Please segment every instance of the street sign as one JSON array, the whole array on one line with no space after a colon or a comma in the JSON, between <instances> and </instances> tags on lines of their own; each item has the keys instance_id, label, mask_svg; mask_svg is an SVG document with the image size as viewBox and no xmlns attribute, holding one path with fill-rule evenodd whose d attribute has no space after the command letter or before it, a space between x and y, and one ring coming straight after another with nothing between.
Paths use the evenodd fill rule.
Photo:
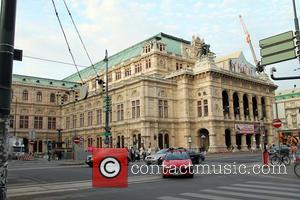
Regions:
<instances>
[{"instance_id":1,"label":"street sign","mask_svg":"<svg viewBox=\"0 0 300 200\"><path fill-rule=\"evenodd\" d=\"M297 57L296 48L295 41L294 43L295 36L293 31L290 31L283 33L270 37L263 39L259 41L259 45L261 48L261 52L260 50L261 56L261 66L264 66L284 61L296 58Z\"/></svg>"},{"instance_id":2,"label":"street sign","mask_svg":"<svg viewBox=\"0 0 300 200\"><path fill-rule=\"evenodd\" d=\"M272 123L272 124L275 128L279 128L283 125L282 124L281 120L277 118L278 119L274 119Z\"/></svg>"},{"instance_id":3,"label":"street sign","mask_svg":"<svg viewBox=\"0 0 300 200\"><path fill-rule=\"evenodd\" d=\"M109 132L104 132L100 135L105 136L111 136L111 133Z\"/></svg>"}]
</instances>

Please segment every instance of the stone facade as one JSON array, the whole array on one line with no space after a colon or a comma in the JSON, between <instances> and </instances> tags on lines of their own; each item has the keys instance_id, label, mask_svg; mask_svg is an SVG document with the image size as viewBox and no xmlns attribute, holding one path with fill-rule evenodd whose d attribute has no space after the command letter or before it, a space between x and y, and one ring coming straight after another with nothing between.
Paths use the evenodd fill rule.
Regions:
<instances>
[{"instance_id":1,"label":"stone facade","mask_svg":"<svg viewBox=\"0 0 300 200\"><path fill-rule=\"evenodd\" d=\"M198 150L202 148L212 152L220 152L232 147L242 150L255 146L259 146L260 136L258 130L258 124L262 118L269 141L273 140L273 133L271 124L273 117L274 92L277 87L263 75L256 75L254 66L247 62L242 53L238 52L222 58L215 58L214 54L208 51L205 54L202 48L206 44L196 36L191 42L161 33L109 57L109 80L104 79L103 62L99 63L95 66L101 80L109 82L109 94L112 99L112 110L110 118L111 132L110 147L127 147L134 146L138 148L142 146L146 148L184 147ZM56 88L22 83L22 81L14 81L13 86L14 94L20 95L26 88L33 94L40 89L46 97L43 103L36 103L33 95L30 103L18 101L17 122L21 114L23 107L27 109L32 121L39 107L43 112L39 113L46 118L52 114L56 117L57 129L62 129L62 139L65 147L73 147L73 137L82 137L84 150L89 146L104 147L102 132L104 132L103 94L101 85L96 82L96 76L91 68L80 71L89 90L88 98L75 102L76 88L66 87ZM47 129L47 122L44 120L45 125L36 138L41 141L48 140L51 134L51 140L57 140L57 131ZM60 98L53 104L46 100L52 92L67 96L62 104ZM61 81L72 84L79 83L79 79L75 73ZM30 129L20 129L17 123L16 133L20 136L26 138L26 134L32 127L34 122L30 121ZM12 104L12 109L15 104L15 99Z\"/></svg>"},{"instance_id":2,"label":"stone facade","mask_svg":"<svg viewBox=\"0 0 300 200\"><path fill-rule=\"evenodd\" d=\"M280 129L280 130L288 135L293 135L299 137L300 137L300 89L295 87L295 88L287 90L281 91L276 92L276 98L275 96L276 101L273 108L274 108L275 118L278 117L283 123L283 125ZM277 112L277 116L276 115Z\"/></svg>"}]
</instances>

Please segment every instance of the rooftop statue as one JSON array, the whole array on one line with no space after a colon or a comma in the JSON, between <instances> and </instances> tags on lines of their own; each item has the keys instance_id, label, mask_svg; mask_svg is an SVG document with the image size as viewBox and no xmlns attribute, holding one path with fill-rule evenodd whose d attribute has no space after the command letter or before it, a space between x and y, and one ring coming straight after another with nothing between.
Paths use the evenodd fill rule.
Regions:
<instances>
[{"instance_id":1,"label":"rooftop statue","mask_svg":"<svg viewBox=\"0 0 300 200\"><path fill-rule=\"evenodd\" d=\"M193 36L192 39L192 45L191 43L192 47L193 57L196 58L201 58L206 57L211 55L213 53L210 50L210 45L205 43L204 40L205 39L200 39L199 36Z\"/></svg>"}]
</instances>

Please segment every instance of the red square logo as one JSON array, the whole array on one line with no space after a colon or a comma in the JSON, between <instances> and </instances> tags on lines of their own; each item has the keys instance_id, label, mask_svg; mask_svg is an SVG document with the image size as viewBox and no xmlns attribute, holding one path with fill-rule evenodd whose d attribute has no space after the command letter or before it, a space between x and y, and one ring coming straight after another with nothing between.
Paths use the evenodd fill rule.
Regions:
<instances>
[{"instance_id":1,"label":"red square logo","mask_svg":"<svg viewBox=\"0 0 300 200\"><path fill-rule=\"evenodd\" d=\"M123 148L93 148L93 178L92 183L93 187L128 187L128 171L127 167L128 161L127 159L128 153L127 149Z\"/></svg>"}]
</instances>

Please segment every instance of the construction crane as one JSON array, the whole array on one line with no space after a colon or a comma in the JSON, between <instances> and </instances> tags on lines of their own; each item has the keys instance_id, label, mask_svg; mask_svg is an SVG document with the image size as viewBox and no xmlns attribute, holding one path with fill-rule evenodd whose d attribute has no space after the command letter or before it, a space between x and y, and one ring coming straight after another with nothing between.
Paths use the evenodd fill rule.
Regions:
<instances>
[{"instance_id":1,"label":"construction crane","mask_svg":"<svg viewBox=\"0 0 300 200\"><path fill-rule=\"evenodd\" d=\"M245 24L241 15L239 15L240 21L241 24L246 37L246 41L249 45L254 61L255 65L257 66L259 65L259 61L257 60L256 56L251 40L250 35Z\"/></svg>"}]
</instances>

